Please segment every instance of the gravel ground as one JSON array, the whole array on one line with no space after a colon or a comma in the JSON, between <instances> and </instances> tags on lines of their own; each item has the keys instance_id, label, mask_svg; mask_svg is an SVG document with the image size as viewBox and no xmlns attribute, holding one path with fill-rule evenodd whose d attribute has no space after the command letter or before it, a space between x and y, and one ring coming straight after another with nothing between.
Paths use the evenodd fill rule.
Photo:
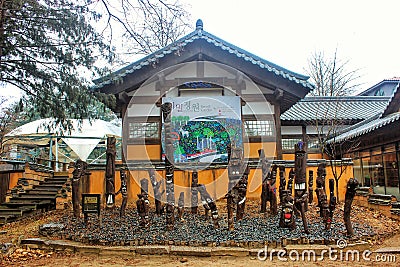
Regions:
<instances>
[{"instance_id":1,"label":"gravel ground","mask_svg":"<svg viewBox=\"0 0 400 267\"><path fill-rule=\"evenodd\" d=\"M312 241L322 238L340 238L345 237L345 229L342 221L343 205L339 205L335 212L334 222L330 231L326 232L323 228L315 206L311 206L307 214L311 235L304 234L301 221L297 220L297 228L293 231L277 227L278 217L259 213L259 203L255 201L249 201L246 206L246 216L242 221L235 224L235 230L231 234L227 230L226 210L224 202L218 203L220 218L220 229L214 229L211 221L206 221L202 215L195 216L186 212L182 222L176 222L175 229L169 232L165 232L165 218L156 216L151 217L152 224L149 229L140 229L135 207L128 207L126 218L120 219L118 213L118 208L112 211L102 211L102 227L98 227L98 219L94 215L90 216L88 228L83 227L83 217L77 220L72 218L72 212L68 210L59 210L26 218L20 221L8 224L0 228L0 243L15 243L17 248L19 239L31 237L39 237L38 229L40 225L52 222L66 224L63 236L85 240L104 240L109 239L110 244L124 240L138 239L150 243L164 240L180 241L217 242L223 242L227 240L236 240L240 242L261 240L274 241L283 238L305 237ZM337 266L338 263L326 259L320 262L281 262L276 259L272 262L267 261L263 262L254 257L234 258L230 257L208 258L183 258L170 256L162 257L152 256L118 257L110 257L82 256L77 254L53 253L26 251L21 251L6 256L2 254L0 266L157 266L161 265L166 266L253 266L257 265L272 266ZM357 237L368 234L375 237L370 241L371 249L386 246L400 246L399 222L386 217L378 212L369 210L365 208L353 206L352 219ZM357 263L357 266L376 266L377 262L368 262L362 261ZM340 266L353 266L354 263L340 262ZM397 266L392 263L380 263L379 266ZM204 213L201 207L199 213Z\"/></svg>"}]
</instances>

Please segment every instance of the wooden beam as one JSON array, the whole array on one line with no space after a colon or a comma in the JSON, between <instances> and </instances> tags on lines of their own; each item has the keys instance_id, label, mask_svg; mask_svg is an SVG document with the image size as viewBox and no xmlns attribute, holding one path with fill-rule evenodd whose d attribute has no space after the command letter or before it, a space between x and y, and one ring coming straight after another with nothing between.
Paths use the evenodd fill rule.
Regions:
<instances>
[{"instance_id":1,"label":"wooden beam","mask_svg":"<svg viewBox=\"0 0 400 267\"><path fill-rule=\"evenodd\" d=\"M282 140L281 127L281 123L280 114L281 116L280 109L280 102L276 102L275 104L274 102L274 113L276 132L276 144L277 158L278 160L282 160L283 159L282 146Z\"/></svg>"}]
</instances>

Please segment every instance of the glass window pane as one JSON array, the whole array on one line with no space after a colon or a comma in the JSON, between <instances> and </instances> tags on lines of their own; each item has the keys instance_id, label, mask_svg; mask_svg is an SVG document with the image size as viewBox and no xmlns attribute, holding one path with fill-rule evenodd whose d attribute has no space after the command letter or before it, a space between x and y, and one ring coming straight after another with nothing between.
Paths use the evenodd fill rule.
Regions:
<instances>
[{"instance_id":1,"label":"glass window pane","mask_svg":"<svg viewBox=\"0 0 400 267\"><path fill-rule=\"evenodd\" d=\"M129 123L129 138L158 138L159 136L159 123L157 122L131 122L133 123Z\"/></svg>"},{"instance_id":2,"label":"glass window pane","mask_svg":"<svg viewBox=\"0 0 400 267\"><path fill-rule=\"evenodd\" d=\"M245 131L248 136L273 136L274 134L273 127L274 129L273 121L269 120L261 120L257 121L245 121Z\"/></svg>"},{"instance_id":3,"label":"glass window pane","mask_svg":"<svg viewBox=\"0 0 400 267\"><path fill-rule=\"evenodd\" d=\"M394 187L398 188L399 182L398 168L396 158L396 154L394 153L387 153L389 154L384 154L383 158L384 158L385 173L387 178L387 186L390 187Z\"/></svg>"},{"instance_id":4,"label":"glass window pane","mask_svg":"<svg viewBox=\"0 0 400 267\"><path fill-rule=\"evenodd\" d=\"M289 139L282 139L282 149L285 150L294 150L294 148L295 144L296 144L301 141L303 140L300 138L291 138L293 139L287 138Z\"/></svg>"},{"instance_id":5,"label":"glass window pane","mask_svg":"<svg viewBox=\"0 0 400 267\"><path fill-rule=\"evenodd\" d=\"M353 159L353 165L354 163L353 168L354 178L355 178L364 185L364 182L362 178L361 160L362 159Z\"/></svg>"},{"instance_id":6,"label":"glass window pane","mask_svg":"<svg viewBox=\"0 0 400 267\"><path fill-rule=\"evenodd\" d=\"M384 171L382 159L382 155L376 155L371 157L371 171L373 183L374 186L385 186Z\"/></svg>"},{"instance_id":7,"label":"glass window pane","mask_svg":"<svg viewBox=\"0 0 400 267\"><path fill-rule=\"evenodd\" d=\"M371 164L370 157L366 158L362 158L362 167L363 181L363 185L366 186L372 186L371 172L371 168L370 166Z\"/></svg>"}]
</instances>

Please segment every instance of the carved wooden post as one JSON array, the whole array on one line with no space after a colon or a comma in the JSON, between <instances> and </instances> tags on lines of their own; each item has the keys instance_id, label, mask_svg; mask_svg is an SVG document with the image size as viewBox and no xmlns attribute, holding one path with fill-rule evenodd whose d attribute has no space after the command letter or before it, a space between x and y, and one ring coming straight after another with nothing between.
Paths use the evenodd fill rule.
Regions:
<instances>
[{"instance_id":1,"label":"carved wooden post","mask_svg":"<svg viewBox=\"0 0 400 267\"><path fill-rule=\"evenodd\" d=\"M261 148L258 152L261 164L262 172L262 183L261 202L261 213L265 213L266 211L267 200L268 188L267 180L268 172L268 167L264 152L263 148L262 150Z\"/></svg>"},{"instance_id":2,"label":"carved wooden post","mask_svg":"<svg viewBox=\"0 0 400 267\"><path fill-rule=\"evenodd\" d=\"M285 172L285 168L284 166L280 166L279 169L280 183L279 188L279 192L280 204L282 204L283 200L283 195L282 191L286 189L286 183Z\"/></svg>"},{"instance_id":3,"label":"carved wooden post","mask_svg":"<svg viewBox=\"0 0 400 267\"><path fill-rule=\"evenodd\" d=\"M148 227L149 225L149 209L148 190L148 179L144 178L140 180L141 188L141 194L138 194L138 199L136 203L137 204L137 208L140 218L140 225L143 227Z\"/></svg>"},{"instance_id":4,"label":"carved wooden post","mask_svg":"<svg viewBox=\"0 0 400 267\"><path fill-rule=\"evenodd\" d=\"M236 218L237 220L241 220L243 218L245 209L246 197L248 181L248 176L250 172L250 170L249 166L246 166L245 170L237 186L238 186L238 200L237 207Z\"/></svg>"},{"instance_id":5,"label":"carved wooden post","mask_svg":"<svg viewBox=\"0 0 400 267\"><path fill-rule=\"evenodd\" d=\"M114 137L108 137L107 140L106 161L106 207L109 208L113 208L115 203L115 167L116 145L116 138Z\"/></svg>"},{"instance_id":6,"label":"carved wooden post","mask_svg":"<svg viewBox=\"0 0 400 267\"><path fill-rule=\"evenodd\" d=\"M174 170L173 159L174 161L173 152L173 145L171 137L171 118L172 104L168 102L163 104L161 108L163 115L164 122L165 144L165 158L166 180L166 202L167 200L166 209L166 224L167 230L172 230L174 227L174 210L175 206L174 185Z\"/></svg>"},{"instance_id":7,"label":"carved wooden post","mask_svg":"<svg viewBox=\"0 0 400 267\"><path fill-rule=\"evenodd\" d=\"M161 200L162 196L162 191L161 193L160 188L162 183L161 181L157 181L155 171L154 169L149 169L148 171L150 179L153 189L155 204L155 211L157 215L161 215L163 212L163 208Z\"/></svg>"},{"instance_id":8,"label":"carved wooden post","mask_svg":"<svg viewBox=\"0 0 400 267\"><path fill-rule=\"evenodd\" d=\"M120 188L116 195L120 193L122 194L122 202L120 210L120 217L126 216L125 215L125 211L127 204L128 197L127 184L127 179L126 170L122 169L121 168L120 173L121 186Z\"/></svg>"},{"instance_id":9,"label":"carved wooden post","mask_svg":"<svg viewBox=\"0 0 400 267\"><path fill-rule=\"evenodd\" d=\"M329 203L329 217L326 225L326 229L330 229L331 224L333 219L333 213L336 207L336 198L334 194L334 187L335 183L334 179L329 179L330 200Z\"/></svg>"},{"instance_id":10,"label":"carved wooden post","mask_svg":"<svg viewBox=\"0 0 400 267\"><path fill-rule=\"evenodd\" d=\"M326 193L325 187L326 169L325 171L326 166L323 162L318 165L317 174L316 185L316 189L315 189L318 201L318 204L320 216L322 218L326 228L328 227L329 215L329 206Z\"/></svg>"},{"instance_id":11,"label":"carved wooden post","mask_svg":"<svg viewBox=\"0 0 400 267\"><path fill-rule=\"evenodd\" d=\"M178 218L181 222L183 220L182 217L183 217L184 207L184 192L181 192L179 196L178 203Z\"/></svg>"},{"instance_id":12,"label":"carved wooden post","mask_svg":"<svg viewBox=\"0 0 400 267\"><path fill-rule=\"evenodd\" d=\"M197 214L198 208L198 173L197 171L193 171L192 175L191 190L191 213L193 214Z\"/></svg>"},{"instance_id":13,"label":"carved wooden post","mask_svg":"<svg viewBox=\"0 0 400 267\"><path fill-rule=\"evenodd\" d=\"M289 173L289 177L287 186L287 190L289 190L291 195L292 195L293 188L292 190L293 184L295 173L293 169L291 169Z\"/></svg>"},{"instance_id":14,"label":"carved wooden post","mask_svg":"<svg viewBox=\"0 0 400 267\"><path fill-rule=\"evenodd\" d=\"M351 216L351 207L356 191L357 186L358 188L359 183L357 179L353 178L352 178L348 181L345 195L344 214L344 220L346 228L347 234L347 235L352 236L354 235L354 231L352 227L350 214Z\"/></svg>"},{"instance_id":15,"label":"carved wooden post","mask_svg":"<svg viewBox=\"0 0 400 267\"><path fill-rule=\"evenodd\" d=\"M211 209L211 214L214 225L214 228L219 228L218 216L218 212L217 207L214 200L211 197L207 191L205 186L201 184L198 185L198 190L200 194L203 204L205 207L207 214L209 209L210 211ZM208 210L206 207L207 204ZM206 218L208 217L207 215Z\"/></svg>"},{"instance_id":16,"label":"carved wooden post","mask_svg":"<svg viewBox=\"0 0 400 267\"><path fill-rule=\"evenodd\" d=\"M309 189L308 187L309 195L308 202L310 205L313 201L313 171L311 170L309 170Z\"/></svg>"},{"instance_id":17,"label":"carved wooden post","mask_svg":"<svg viewBox=\"0 0 400 267\"><path fill-rule=\"evenodd\" d=\"M74 167L72 183L72 195L73 211L74 217L79 218L80 214L79 188L80 182L81 177L85 175L87 167L87 163L79 159L75 162Z\"/></svg>"},{"instance_id":18,"label":"carved wooden post","mask_svg":"<svg viewBox=\"0 0 400 267\"><path fill-rule=\"evenodd\" d=\"M268 182L268 200L270 203L270 207L271 213L272 215L276 215L278 211L277 210L277 205L276 186L277 166L278 165L273 165L270 172L267 180Z\"/></svg>"},{"instance_id":19,"label":"carved wooden post","mask_svg":"<svg viewBox=\"0 0 400 267\"><path fill-rule=\"evenodd\" d=\"M234 221L233 214L235 209L235 205L237 205L239 201L239 197L238 184L244 173L243 156L242 149L233 147L231 150L231 154L230 159L228 166L228 175L229 181L228 188L228 192L226 196L227 200L228 220L228 228L231 232L234 228Z\"/></svg>"},{"instance_id":20,"label":"carved wooden post","mask_svg":"<svg viewBox=\"0 0 400 267\"><path fill-rule=\"evenodd\" d=\"M305 147L305 142L298 142L295 146L295 187L294 208L300 212L302 218L304 230L308 235L309 232L306 218L305 213L307 209L306 207L308 200L308 192L306 184L306 169L307 161Z\"/></svg>"},{"instance_id":21,"label":"carved wooden post","mask_svg":"<svg viewBox=\"0 0 400 267\"><path fill-rule=\"evenodd\" d=\"M294 216L294 202L291 191L287 190L282 190L282 194L281 198L282 200L281 204L282 208L281 213L279 224L279 227L286 228L295 229L296 226Z\"/></svg>"}]
</instances>

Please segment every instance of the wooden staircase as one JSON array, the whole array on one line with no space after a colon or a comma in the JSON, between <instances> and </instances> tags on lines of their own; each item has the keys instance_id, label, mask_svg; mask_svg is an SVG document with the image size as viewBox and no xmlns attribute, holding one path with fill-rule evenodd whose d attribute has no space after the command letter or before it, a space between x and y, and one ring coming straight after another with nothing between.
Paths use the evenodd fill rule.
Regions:
<instances>
[{"instance_id":1,"label":"wooden staircase","mask_svg":"<svg viewBox=\"0 0 400 267\"><path fill-rule=\"evenodd\" d=\"M59 197L66 197L69 189L68 184L69 183L68 172L55 172L53 175L47 178L42 181L34 179L20 178L16 187L10 190L11 197L8 198L5 202L0 204L0 226L10 222L18 220L30 214L56 209L56 199Z\"/></svg>"}]
</instances>

